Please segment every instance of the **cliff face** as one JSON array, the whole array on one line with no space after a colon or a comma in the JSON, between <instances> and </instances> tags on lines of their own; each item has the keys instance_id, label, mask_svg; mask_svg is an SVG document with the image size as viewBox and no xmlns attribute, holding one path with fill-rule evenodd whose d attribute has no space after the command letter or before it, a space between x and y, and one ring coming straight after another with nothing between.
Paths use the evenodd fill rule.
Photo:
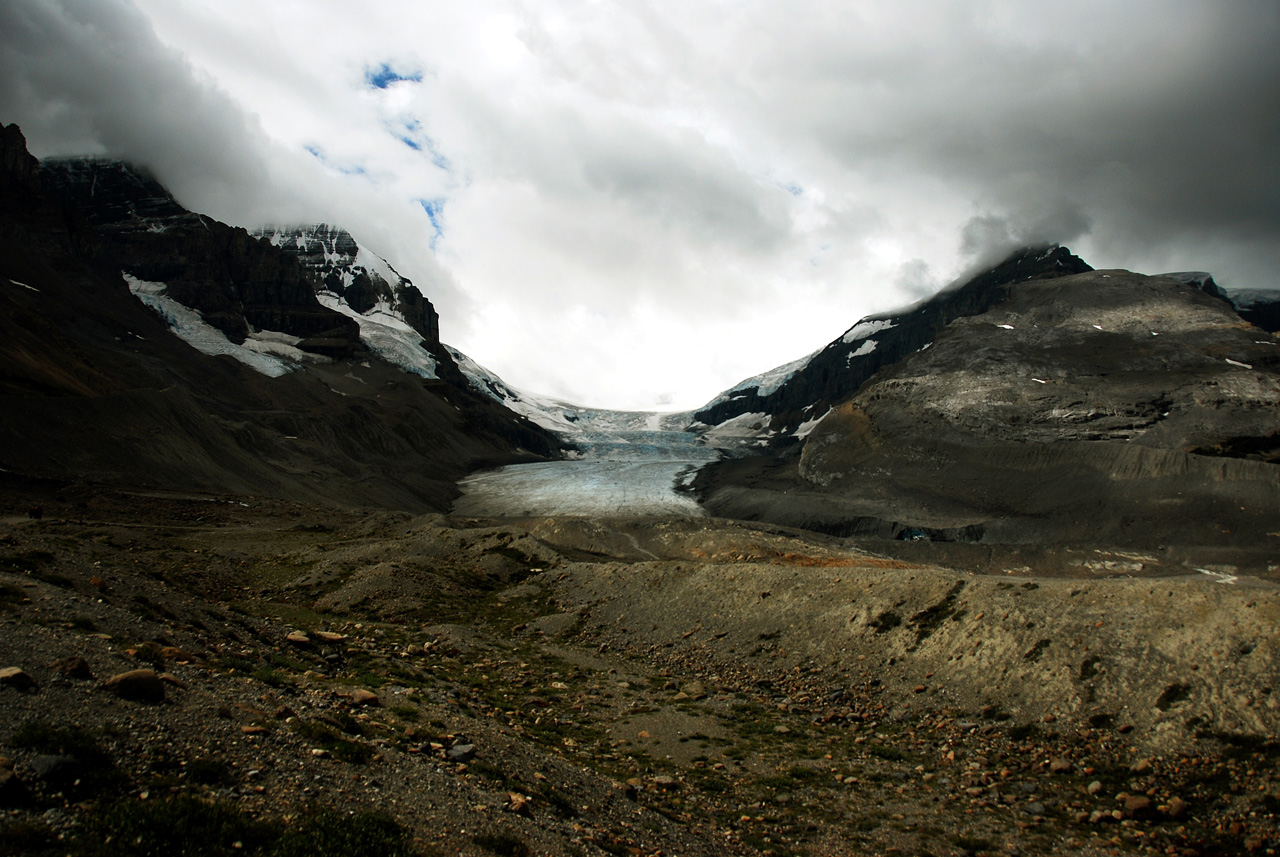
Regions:
<instances>
[{"instance_id":1,"label":"cliff face","mask_svg":"<svg viewBox=\"0 0 1280 857\"><path fill-rule=\"evenodd\" d=\"M423 338L424 346L435 355L442 355L438 315L429 300L407 279L403 277L385 260L360 246L346 229L326 224L312 226L263 229L254 233L298 260L321 289L341 299L356 312L363 314L379 308L396 313Z\"/></svg>"},{"instance_id":2,"label":"cliff face","mask_svg":"<svg viewBox=\"0 0 1280 857\"><path fill-rule=\"evenodd\" d=\"M79 210L103 237L101 260L142 280L167 284L167 295L202 314L206 322L225 333L233 342L243 342L250 330L279 332L300 338L300 350L335 358L348 358L363 352L358 327L351 319L318 304L308 272L291 256L280 252L242 230L186 210L144 170L115 160L66 159L46 162L40 166L40 179L48 190Z\"/></svg>"}]
</instances>

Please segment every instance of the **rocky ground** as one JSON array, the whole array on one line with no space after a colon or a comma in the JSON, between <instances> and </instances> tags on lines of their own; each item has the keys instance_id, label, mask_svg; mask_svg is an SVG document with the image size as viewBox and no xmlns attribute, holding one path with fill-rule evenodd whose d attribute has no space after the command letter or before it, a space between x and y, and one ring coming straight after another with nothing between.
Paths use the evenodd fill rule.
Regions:
<instances>
[{"instance_id":1,"label":"rocky ground","mask_svg":"<svg viewBox=\"0 0 1280 857\"><path fill-rule=\"evenodd\" d=\"M1059 562L1016 562L1011 552L972 565L902 543L840 540L787 529L709 519L529 519L499 522L387 513L344 512L255 497L144 495L4 477L0 498L0 854L152 854L199 853L330 854L983 854L1274 854L1280 805L1276 626L1280 608L1274 580L1188 569L1164 556L1065 548Z\"/></svg>"}]
</instances>

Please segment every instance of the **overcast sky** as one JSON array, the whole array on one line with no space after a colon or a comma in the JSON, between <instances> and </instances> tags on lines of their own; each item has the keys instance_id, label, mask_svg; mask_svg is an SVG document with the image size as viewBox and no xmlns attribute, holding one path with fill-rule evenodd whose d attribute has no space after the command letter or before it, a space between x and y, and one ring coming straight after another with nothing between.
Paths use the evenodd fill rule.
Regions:
<instances>
[{"instance_id":1,"label":"overcast sky","mask_svg":"<svg viewBox=\"0 0 1280 857\"><path fill-rule=\"evenodd\" d=\"M628 0L0 0L0 121L20 123L35 155L103 153L148 164L186 206L239 226L324 221L340 224L416 283L441 312L442 337L521 389L595 406L674 409L698 406L735 382L816 350L868 313L897 308L943 286L970 266L1019 243L1048 240L1066 244L1092 265L1141 271L1208 270L1227 288L1280 288L1280 5L1273 0L1038 0L1031 2Z\"/></svg>"}]
</instances>

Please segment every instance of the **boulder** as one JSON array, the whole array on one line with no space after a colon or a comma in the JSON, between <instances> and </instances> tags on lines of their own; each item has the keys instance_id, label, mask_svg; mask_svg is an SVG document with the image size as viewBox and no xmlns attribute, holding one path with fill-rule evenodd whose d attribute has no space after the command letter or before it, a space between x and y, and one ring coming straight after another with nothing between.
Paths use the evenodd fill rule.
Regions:
<instances>
[{"instance_id":1,"label":"boulder","mask_svg":"<svg viewBox=\"0 0 1280 857\"><path fill-rule=\"evenodd\" d=\"M2 667L0 671L0 687L8 687L27 692L36 690L38 687L34 679L27 673L19 667Z\"/></svg>"},{"instance_id":2,"label":"boulder","mask_svg":"<svg viewBox=\"0 0 1280 857\"><path fill-rule=\"evenodd\" d=\"M114 675L105 682L105 688L120 698L133 701L154 703L163 702L165 698L164 682L153 669L137 669Z\"/></svg>"}]
</instances>

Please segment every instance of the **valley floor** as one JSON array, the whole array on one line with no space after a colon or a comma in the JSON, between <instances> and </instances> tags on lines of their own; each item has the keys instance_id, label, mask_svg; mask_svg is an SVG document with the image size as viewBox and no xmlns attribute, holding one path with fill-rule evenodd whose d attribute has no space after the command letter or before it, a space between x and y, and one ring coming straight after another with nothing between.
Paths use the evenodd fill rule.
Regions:
<instances>
[{"instance_id":1,"label":"valley floor","mask_svg":"<svg viewBox=\"0 0 1280 857\"><path fill-rule=\"evenodd\" d=\"M1272 581L1165 573L1136 559L1079 551L1094 563L965 565L897 543L857 543L789 529L704 518L528 518L503 521L338 511L261 498L124 494L84 485L31 482L5 475L0 483L0 665L0 711L0 854L173 854L172 836L210 844L209 853L267 853L590 854L1195 854L1273 853L1280 841L1280 703L1274 690L1280 598Z\"/></svg>"}]
</instances>

